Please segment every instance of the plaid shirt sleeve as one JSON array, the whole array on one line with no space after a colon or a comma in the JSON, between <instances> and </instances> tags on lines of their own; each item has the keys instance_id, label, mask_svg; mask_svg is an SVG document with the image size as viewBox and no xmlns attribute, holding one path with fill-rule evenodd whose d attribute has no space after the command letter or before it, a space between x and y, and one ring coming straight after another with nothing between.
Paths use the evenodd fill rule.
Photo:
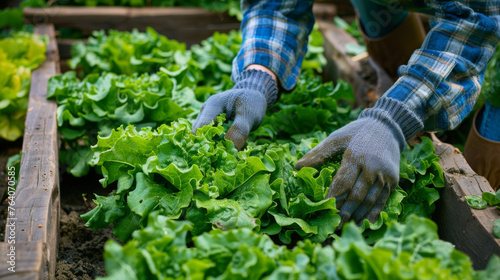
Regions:
<instances>
[{"instance_id":1,"label":"plaid shirt sleeve","mask_svg":"<svg viewBox=\"0 0 500 280\"><path fill-rule=\"evenodd\" d=\"M436 17L431 20L431 30L428 34L421 48L415 51L407 64L399 68L400 79L383 95L405 102L424 122L425 130L430 131L455 129L471 111L481 89L485 68L492 57L500 39L500 0L451 1L431 0L427 2L436 12Z\"/></svg>"},{"instance_id":2,"label":"plaid shirt sleeve","mask_svg":"<svg viewBox=\"0 0 500 280\"><path fill-rule=\"evenodd\" d=\"M242 10L244 17L241 26L243 37L243 42L239 52L233 62L232 79L236 79L245 68L253 63L264 66L271 70L278 77L282 90L291 91L296 85L304 56L307 50L307 40L314 24L314 18L312 11L313 0L295 0L279 1L263 0L259 1L253 0L242 0Z\"/></svg>"}]
</instances>

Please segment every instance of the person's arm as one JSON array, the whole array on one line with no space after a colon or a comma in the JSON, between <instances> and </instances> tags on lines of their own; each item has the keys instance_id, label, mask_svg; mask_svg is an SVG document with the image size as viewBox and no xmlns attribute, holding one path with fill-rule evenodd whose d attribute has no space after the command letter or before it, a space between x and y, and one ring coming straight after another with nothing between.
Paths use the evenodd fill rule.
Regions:
<instances>
[{"instance_id":1,"label":"person's arm","mask_svg":"<svg viewBox=\"0 0 500 280\"><path fill-rule=\"evenodd\" d=\"M255 64L264 66L277 76L280 87L286 91L291 91L295 86L298 80L303 59L307 51L307 40L314 24L314 17L312 11L313 0L301 0L275 1L263 0L257 1L248 0L242 2L242 10L244 17L241 26L243 40L241 48L233 62L232 78L236 79L249 65Z\"/></svg>"},{"instance_id":2,"label":"person's arm","mask_svg":"<svg viewBox=\"0 0 500 280\"><path fill-rule=\"evenodd\" d=\"M276 84L277 82L277 78L276 76L271 70L264 66L257 64L252 64L247 67L246 66L246 70L252 70L250 69L258 70L262 71L270 75Z\"/></svg>"},{"instance_id":3,"label":"person's arm","mask_svg":"<svg viewBox=\"0 0 500 280\"><path fill-rule=\"evenodd\" d=\"M421 48L415 51L407 65L399 68L400 79L383 96L401 101L422 120L427 131L448 130L456 128L471 111L480 91L485 69L493 54L500 40L500 33L499 20L497 16L500 11L500 1L467 1L468 5L454 1L441 1L433 0L428 4L438 11L435 18L431 19L432 29L428 34Z\"/></svg>"},{"instance_id":4,"label":"person's arm","mask_svg":"<svg viewBox=\"0 0 500 280\"><path fill-rule=\"evenodd\" d=\"M235 120L224 137L234 142L236 148L240 149L244 146L250 132L261 124L266 112L266 109L274 104L278 96L278 85L285 91L293 90L297 82L303 58L307 50L307 39L314 23L312 12L313 1L297 0L291 1L242 1L242 8L244 15L241 27L243 35L242 47L233 62L232 78L235 82L233 89L212 96L206 101L193 125L193 134L199 128L212 122L222 113L226 113L226 118Z\"/></svg>"},{"instance_id":5,"label":"person's arm","mask_svg":"<svg viewBox=\"0 0 500 280\"><path fill-rule=\"evenodd\" d=\"M373 108L363 111L358 119L332 134L297 162L296 168L320 165L330 158L343 153L342 162L329 190L328 197L335 197L343 223L352 218L359 222L367 219L374 222L382 211L390 194L398 184L400 156L406 141L421 130L446 130L455 128L471 110L479 93L485 68L491 58L500 39L500 31L496 14L500 13L500 1L463 1L468 5L455 1L430 0L429 4L437 11L437 19L431 20L432 28L421 48L415 51L408 64L399 68L400 79L377 102Z\"/></svg>"}]
</instances>

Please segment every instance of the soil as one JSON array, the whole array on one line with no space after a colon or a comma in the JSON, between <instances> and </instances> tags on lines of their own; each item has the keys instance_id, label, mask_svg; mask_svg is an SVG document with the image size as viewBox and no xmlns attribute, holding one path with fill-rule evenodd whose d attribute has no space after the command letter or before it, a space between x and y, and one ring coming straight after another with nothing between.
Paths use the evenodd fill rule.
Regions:
<instances>
[{"instance_id":1,"label":"soil","mask_svg":"<svg viewBox=\"0 0 500 280\"><path fill-rule=\"evenodd\" d=\"M110 228L95 230L86 227L80 216L96 206L92 201L93 193L97 193L101 195L105 195L111 191L108 189L104 190L100 185L98 181L100 177L92 170L89 175L82 178L75 178L60 169L61 207L61 213L59 229L59 245L58 260L56 266L56 280L89 279L95 279L96 277L105 275L105 267L103 259L104 244L108 240L114 237ZM84 198L83 194L87 194Z\"/></svg>"},{"instance_id":2,"label":"soil","mask_svg":"<svg viewBox=\"0 0 500 280\"><path fill-rule=\"evenodd\" d=\"M103 189L98 180L102 177L93 170L86 176L82 178L76 178L69 174L62 168L60 171L60 190L61 208L59 229L58 252L55 280L92 279L105 275L105 267L103 259L104 244L107 240L114 238L111 228L95 230L86 227L80 216L95 207L93 201L94 193L101 195L106 195L112 190L108 189ZM12 143L0 142L0 198L3 198L0 202L0 242L4 242L4 232L8 205L6 199L7 181L6 166L9 157L19 153L22 146L22 139Z\"/></svg>"}]
</instances>

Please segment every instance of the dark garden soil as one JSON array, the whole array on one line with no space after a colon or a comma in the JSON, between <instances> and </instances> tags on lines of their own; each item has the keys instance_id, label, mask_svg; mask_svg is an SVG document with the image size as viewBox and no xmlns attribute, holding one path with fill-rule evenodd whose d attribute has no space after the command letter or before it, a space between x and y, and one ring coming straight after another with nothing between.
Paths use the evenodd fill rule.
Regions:
<instances>
[{"instance_id":1,"label":"dark garden soil","mask_svg":"<svg viewBox=\"0 0 500 280\"><path fill-rule=\"evenodd\" d=\"M60 174L61 214L59 227L58 254L55 279L60 280L87 279L95 279L96 277L105 275L105 268L103 258L103 250L105 242L109 239L113 237L111 228L95 230L86 227L80 215L87 212L92 209L95 205L92 200L95 193L102 195L107 195L111 190L102 188L98 181L102 177L91 170L90 174L82 178L75 178L71 175L67 173L61 167ZM8 203L6 194L8 183L6 165L9 157L19 153L22 145L22 139L13 143L4 142L0 143L0 199L0 242L4 242Z\"/></svg>"},{"instance_id":2,"label":"dark garden soil","mask_svg":"<svg viewBox=\"0 0 500 280\"><path fill-rule=\"evenodd\" d=\"M103 258L104 245L107 240L113 237L111 228L95 230L86 227L80 216L96 206L92 201L93 193L97 193L101 195L106 195L111 190L103 190L98 181L100 177L91 170L90 174L82 178L75 178L61 170L61 180L60 184L61 192L61 212L59 232L59 245L58 260L56 266L56 280L89 279L95 279L96 277L105 275L105 268Z\"/></svg>"}]
</instances>

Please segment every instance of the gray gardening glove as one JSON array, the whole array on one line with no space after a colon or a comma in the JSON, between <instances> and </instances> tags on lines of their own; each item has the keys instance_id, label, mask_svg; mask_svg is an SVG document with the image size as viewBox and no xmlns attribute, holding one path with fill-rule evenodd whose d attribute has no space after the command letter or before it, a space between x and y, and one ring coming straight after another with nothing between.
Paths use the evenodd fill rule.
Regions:
<instances>
[{"instance_id":1,"label":"gray gardening glove","mask_svg":"<svg viewBox=\"0 0 500 280\"><path fill-rule=\"evenodd\" d=\"M236 83L233 89L211 96L203 105L199 114L193 125L193 133L199 128L209 124L217 118L220 114L226 113L226 119L234 119L233 124L227 132L225 138L234 142L235 147L239 150L244 146L249 134L251 130L255 129L261 124L266 112L267 108L276 102L278 90L276 83L269 73L258 70L250 69L242 72L236 80Z\"/></svg>"},{"instance_id":2,"label":"gray gardening glove","mask_svg":"<svg viewBox=\"0 0 500 280\"><path fill-rule=\"evenodd\" d=\"M334 156L343 153L341 165L330 187L327 198L335 197L342 221L340 226L351 218L360 224L365 218L371 222L375 222L386 203L390 194L398 185L399 175L400 154L405 146L405 140L410 138L417 132L423 129L422 121L402 102L391 98L384 97L378 100L374 108L363 111L357 120L332 133L329 137L319 144L296 163L295 168L300 170L304 166L314 167L321 165Z\"/></svg>"}]
</instances>

